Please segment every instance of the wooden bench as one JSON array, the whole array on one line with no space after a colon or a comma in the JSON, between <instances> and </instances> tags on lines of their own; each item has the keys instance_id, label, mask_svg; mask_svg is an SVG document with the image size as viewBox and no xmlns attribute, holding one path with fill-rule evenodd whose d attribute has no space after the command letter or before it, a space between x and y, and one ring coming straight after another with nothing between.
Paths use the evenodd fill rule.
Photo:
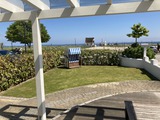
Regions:
<instances>
[{"instance_id":1,"label":"wooden bench","mask_svg":"<svg viewBox=\"0 0 160 120\"><path fill-rule=\"evenodd\" d=\"M125 105L125 114L126 120L137 120L137 119L133 105L132 101L124 101Z\"/></svg>"}]
</instances>

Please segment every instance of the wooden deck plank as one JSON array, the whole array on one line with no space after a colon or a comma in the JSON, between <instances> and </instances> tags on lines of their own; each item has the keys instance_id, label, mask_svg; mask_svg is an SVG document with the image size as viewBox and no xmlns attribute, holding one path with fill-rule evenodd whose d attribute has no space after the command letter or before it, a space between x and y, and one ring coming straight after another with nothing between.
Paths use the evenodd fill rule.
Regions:
<instances>
[{"instance_id":1,"label":"wooden deck plank","mask_svg":"<svg viewBox=\"0 0 160 120\"><path fill-rule=\"evenodd\" d=\"M160 120L160 113L159 115L160 110L160 106L159 105L154 103L155 102L147 104L141 103L142 104L134 102L133 103L134 107L137 117L138 120Z\"/></svg>"},{"instance_id":2,"label":"wooden deck plank","mask_svg":"<svg viewBox=\"0 0 160 120\"><path fill-rule=\"evenodd\" d=\"M124 101L130 100L128 101L133 101L133 106L134 104L135 108L136 115L138 120L160 120L160 113L159 115L160 110L159 105L160 107L160 97L157 96L158 94L155 95L150 92L139 92L137 93L130 93L122 94L114 96L104 98L96 100L87 104L80 106L73 110L69 111L69 112L62 115L58 120L126 120L125 115L125 108Z\"/></svg>"}]
</instances>

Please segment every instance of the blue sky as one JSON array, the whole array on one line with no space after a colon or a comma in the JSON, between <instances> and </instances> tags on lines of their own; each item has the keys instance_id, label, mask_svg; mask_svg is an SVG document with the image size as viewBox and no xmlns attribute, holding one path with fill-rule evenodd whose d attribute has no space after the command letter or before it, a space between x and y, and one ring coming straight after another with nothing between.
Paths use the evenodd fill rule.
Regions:
<instances>
[{"instance_id":1,"label":"blue sky","mask_svg":"<svg viewBox=\"0 0 160 120\"><path fill-rule=\"evenodd\" d=\"M143 37L138 40L140 42L150 41L149 42L155 41L159 41L160 43L160 12L152 12L148 13L144 13L130 14L110 15L99 16L85 17L69 18L55 19L41 20L41 24L42 22L46 27L51 37L50 41L45 44L50 44L54 45L59 44L75 44L75 40L77 44L81 43L83 44L85 40L86 37L94 37L96 43L100 43L102 41L106 41L107 43L124 42L134 42L134 38L127 38L126 34L131 32L131 29L130 29L133 25L134 24L140 23L148 29L149 29L150 33L149 32L149 37ZM10 45L10 42L7 41L4 36L6 31L10 24L13 24L10 22L2 22L4 23L0 23L0 42L4 42L4 45ZM13 45L19 45L19 43L17 43Z\"/></svg>"}]
</instances>

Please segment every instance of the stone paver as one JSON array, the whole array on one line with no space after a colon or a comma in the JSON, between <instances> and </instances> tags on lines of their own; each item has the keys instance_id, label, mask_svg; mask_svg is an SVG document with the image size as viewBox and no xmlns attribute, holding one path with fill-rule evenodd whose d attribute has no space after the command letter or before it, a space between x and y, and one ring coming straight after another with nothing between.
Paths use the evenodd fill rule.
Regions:
<instances>
[{"instance_id":1,"label":"stone paver","mask_svg":"<svg viewBox=\"0 0 160 120\"><path fill-rule=\"evenodd\" d=\"M51 119L62 112L73 107L74 106L81 104L85 104L91 101L93 101L97 99L118 94L129 93L133 92L148 91L160 91L160 82L158 81L152 81L140 80L134 81L130 80L130 81L117 82L107 83L103 83L92 85L83 86L65 90L50 94L46 95L47 118L47 119ZM33 120L37 119L37 108L36 110L37 103L37 99L35 98L27 99L8 97L2 97L1 95L0 100L0 108L1 106L0 113L0 120L6 119L28 119Z\"/></svg>"}]
</instances>

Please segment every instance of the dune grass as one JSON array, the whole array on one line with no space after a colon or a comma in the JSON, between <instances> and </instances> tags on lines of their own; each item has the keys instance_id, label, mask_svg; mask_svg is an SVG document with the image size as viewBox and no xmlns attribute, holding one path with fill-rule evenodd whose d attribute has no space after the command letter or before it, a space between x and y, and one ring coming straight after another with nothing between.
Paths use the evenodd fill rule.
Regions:
<instances>
[{"instance_id":1,"label":"dune grass","mask_svg":"<svg viewBox=\"0 0 160 120\"><path fill-rule=\"evenodd\" d=\"M61 90L75 87L80 86L91 84L102 83L109 82L113 82L129 80L149 80L156 79L143 70L138 69L134 68L130 68L114 66L83 66L79 68L71 69L59 68L53 69L45 73L44 77L45 81L45 92L46 94L54 92ZM28 98L35 97L36 95L36 90L35 79L33 79L12 88L6 91L1 93L0 95L7 96L21 97Z\"/></svg>"}]
</instances>

